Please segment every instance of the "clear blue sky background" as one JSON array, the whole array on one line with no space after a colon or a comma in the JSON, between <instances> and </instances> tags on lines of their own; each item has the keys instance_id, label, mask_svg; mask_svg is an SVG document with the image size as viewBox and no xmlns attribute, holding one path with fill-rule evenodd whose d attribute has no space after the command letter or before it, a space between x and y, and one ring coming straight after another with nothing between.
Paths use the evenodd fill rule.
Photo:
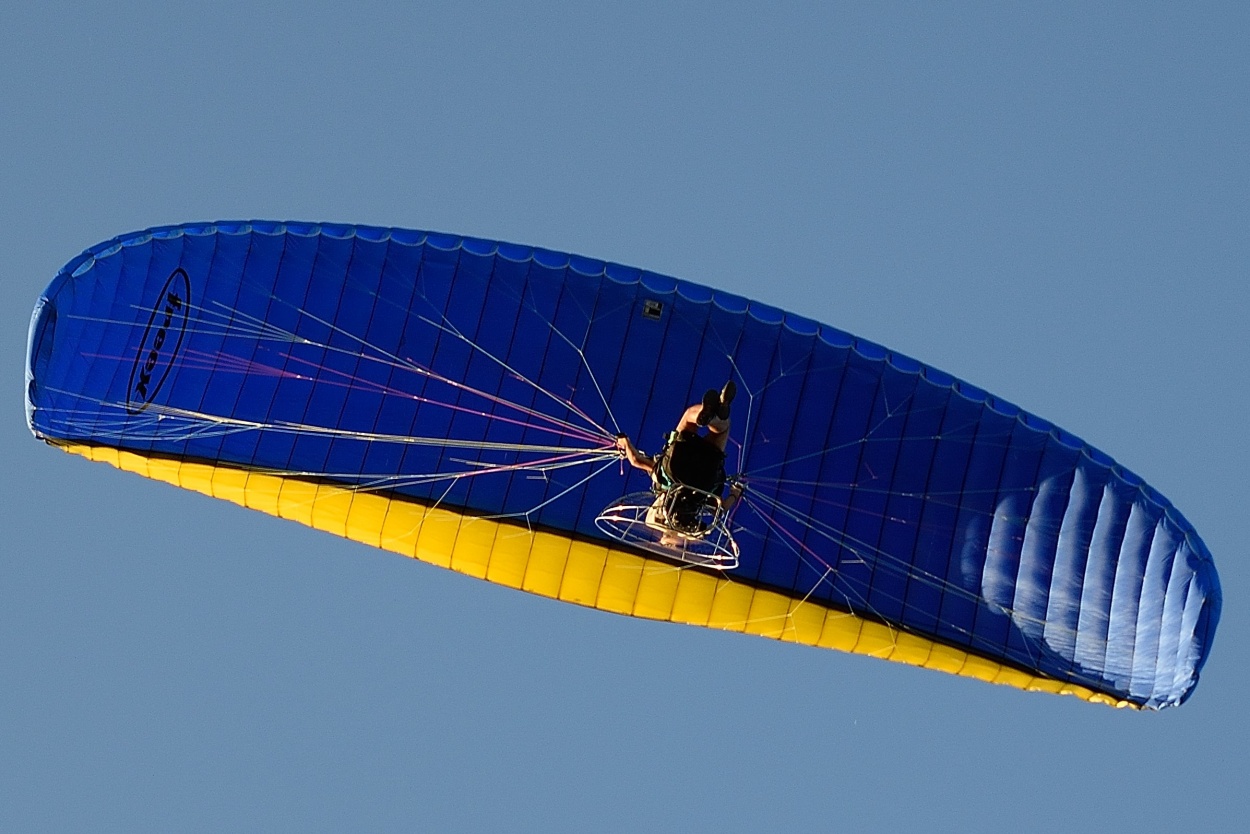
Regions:
<instances>
[{"instance_id":1,"label":"clear blue sky background","mask_svg":"<svg viewBox=\"0 0 1250 834\"><path fill-rule=\"evenodd\" d=\"M1242 831L1250 808L1246 597L1250 379L1250 6L1244 3L689 4L634 2L608 13L595 4L155 3L9 3L0 14L0 349L9 396L0 421L0 831L37 831ZM1187 706L1158 715L1121 712L852 656L588 611L486 584L64 455L32 441L23 424L21 379L28 312L58 267L89 244L148 225L249 216L433 228L570 250L724 287L835 325L953 372L1079 434L1145 476L1191 519L1214 552L1225 587L1225 613L1203 681Z\"/></svg>"}]
</instances>

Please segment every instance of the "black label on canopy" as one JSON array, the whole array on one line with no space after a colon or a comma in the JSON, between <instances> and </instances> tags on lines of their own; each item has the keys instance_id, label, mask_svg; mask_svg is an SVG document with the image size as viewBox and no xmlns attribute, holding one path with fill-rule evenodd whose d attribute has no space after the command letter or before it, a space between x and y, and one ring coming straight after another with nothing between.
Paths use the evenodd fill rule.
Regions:
<instances>
[{"instance_id":1,"label":"black label on canopy","mask_svg":"<svg viewBox=\"0 0 1250 834\"><path fill-rule=\"evenodd\" d=\"M152 307L149 319L133 363L129 381L127 411L131 414L138 414L151 404L169 375L182 343L188 321L190 297L189 277L185 270L178 268L170 276Z\"/></svg>"}]
</instances>

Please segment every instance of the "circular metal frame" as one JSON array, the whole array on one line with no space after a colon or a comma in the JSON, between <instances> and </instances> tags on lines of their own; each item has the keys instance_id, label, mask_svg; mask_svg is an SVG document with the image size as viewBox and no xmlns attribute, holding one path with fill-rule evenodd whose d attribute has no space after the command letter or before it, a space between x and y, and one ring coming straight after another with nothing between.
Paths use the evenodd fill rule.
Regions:
<instances>
[{"instance_id":1,"label":"circular metal frame","mask_svg":"<svg viewBox=\"0 0 1250 834\"><path fill-rule=\"evenodd\" d=\"M739 549L729 529L721 501L717 496L688 486L680 485L657 495L651 492L629 494L605 508L596 518L596 524L601 531L619 541L651 553L688 564L722 570L732 570L739 565Z\"/></svg>"}]
</instances>

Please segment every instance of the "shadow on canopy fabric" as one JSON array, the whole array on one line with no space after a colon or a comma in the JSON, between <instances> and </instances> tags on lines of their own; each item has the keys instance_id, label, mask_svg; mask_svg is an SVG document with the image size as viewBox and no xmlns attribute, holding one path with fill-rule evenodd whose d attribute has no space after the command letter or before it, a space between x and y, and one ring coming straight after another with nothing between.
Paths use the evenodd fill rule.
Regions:
<instances>
[{"instance_id":1,"label":"shadow on canopy fabric","mask_svg":"<svg viewBox=\"0 0 1250 834\"><path fill-rule=\"evenodd\" d=\"M1214 636L1222 596L1209 552L1181 514L1140 479L1076 437L942 372L833 328L713 289L632 268L524 246L408 230L255 221L165 227L127 235L89 249L66 266L40 299L31 322L26 414L35 435L70 452L511 587L623 614L701 625L856 652L998 682L1124 706L1157 708L1181 703L1192 692ZM686 405L730 377L739 387L727 467L747 488L724 527L739 556L731 570L699 566L596 526L601 509L647 485L623 465L613 443L617 432L660 443Z\"/></svg>"}]
</instances>

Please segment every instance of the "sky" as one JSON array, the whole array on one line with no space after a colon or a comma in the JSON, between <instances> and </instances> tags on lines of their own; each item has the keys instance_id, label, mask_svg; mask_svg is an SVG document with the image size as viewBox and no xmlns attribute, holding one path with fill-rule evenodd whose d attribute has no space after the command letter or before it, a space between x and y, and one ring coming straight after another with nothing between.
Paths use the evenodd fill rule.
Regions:
<instances>
[{"instance_id":1,"label":"sky","mask_svg":"<svg viewBox=\"0 0 1250 834\"><path fill-rule=\"evenodd\" d=\"M1250 402L1250 8L1243 3L643 3L430 3L18 3L0 14L0 366L9 396L0 411L0 831L961 831L1240 831L1250 808L1246 596L1250 578L1243 535L1250 454L1242 423ZM1216 557L1225 610L1201 682L1187 705L1160 713L1121 711L845 654L586 610L481 582L63 454L34 440L25 427L21 389L28 317L41 291L65 262L93 243L151 225L245 217L331 221L441 230L569 251L709 284L823 321L955 374L1083 437L1146 478L1190 519Z\"/></svg>"}]
</instances>

